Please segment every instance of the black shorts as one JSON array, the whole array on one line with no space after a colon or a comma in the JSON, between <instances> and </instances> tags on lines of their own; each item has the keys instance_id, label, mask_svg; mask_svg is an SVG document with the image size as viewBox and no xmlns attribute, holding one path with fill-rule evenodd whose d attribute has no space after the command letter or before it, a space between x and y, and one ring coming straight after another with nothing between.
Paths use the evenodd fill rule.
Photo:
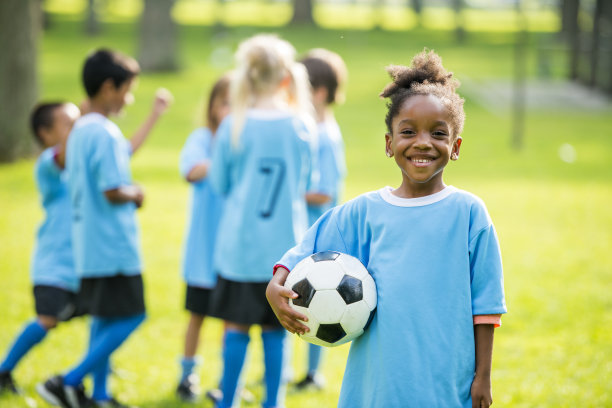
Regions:
<instances>
[{"instance_id":1,"label":"black shorts","mask_svg":"<svg viewBox=\"0 0 612 408\"><path fill-rule=\"evenodd\" d=\"M87 311L90 315L100 317L123 317L141 314L145 312L144 293L142 277L140 274L131 276L119 275L96 278L85 278L81 279L81 295Z\"/></svg>"},{"instance_id":2,"label":"black shorts","mask_svg":"<svg viewBox=\"0 0 612 408\"><path fill-rule=\"evenodd\" d=\"M212 294L212 289L193 286L187 285L186 290L185 303L185 309L197 315L206 316L209 314L211 294Z\"/></svg>"},{"instance_id":3,"label":"black shorts","mask_svg":"<svg viewBox=\"0 0 612 408\"><path fill-rule=\"evenodd\" d=\"M216 317L234 323L248 325L256 324L261 325L282 327L280 324L268 302L265 294L268 282L242 282L227 280L221 277L219 277L215 288L212 293L210 305L210 316Z\"/></svg>"},{"instance_id":4,"label":"black shorts","mask_svg":"<svg viewBox=\"0 0 612 408\"><path fill-rule=\"evenodd\" d=\"M60 321L66 321L78 316L85 314L84 308L82 304L79 295L73 292L53 286L41 285L35 285L33 291L35 302L35 308L37 315L51 316Z\"/></svg>"}]
</instances>

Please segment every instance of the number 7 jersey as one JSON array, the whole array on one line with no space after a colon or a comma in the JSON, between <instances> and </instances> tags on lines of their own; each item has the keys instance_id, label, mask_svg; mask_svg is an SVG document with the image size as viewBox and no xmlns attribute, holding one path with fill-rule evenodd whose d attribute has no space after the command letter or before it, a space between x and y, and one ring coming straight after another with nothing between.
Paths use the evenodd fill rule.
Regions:
<instances>
[{"instance_id":1,"label":"number 7 jersey","mask_svg":"<svg viewBox=\"0 0 612 408\"><path fill-rule=\"evenodd\" d=\"M244 127L237 145L233 145L231 140L232 116L228 116L219 127L209 178L212 187L226 198L225 205L218 232L214 260L215 271L225 279L242 282L268 282L269 272L276 260L297 243L307 228L307 213L304 198L311 176L312 161L316 135L309 133L304 123L290 111L251 109L247 112Z\"/></svg>"}]
</instances>

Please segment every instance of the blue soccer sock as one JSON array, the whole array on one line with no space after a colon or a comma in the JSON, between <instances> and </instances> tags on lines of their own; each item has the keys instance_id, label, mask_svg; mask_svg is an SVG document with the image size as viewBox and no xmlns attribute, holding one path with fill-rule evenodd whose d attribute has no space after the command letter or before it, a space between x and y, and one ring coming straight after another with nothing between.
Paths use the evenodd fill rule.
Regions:
<instances>
[{"instance_id":1,"label":"blue soccer sock","mask_svg":"<svg viewBox=\"0 0 612 408\"><path fill-rule=\"evenodd\" d=\"M80 384L87 373L93 373L94 369L99 368L103 365L105 360L108 360L110 356L145 319L145 313L139 315L122 318L108 318L92 317L92 324L99 324L94 338L90 339L91 343L88 351L81 363L75 367L64 376L64 385L75 386ZM108 375L108 368L105 374Z\"/></svg>"},{"instance_id":2,"label":"blue soccer sock","mask_svg":"<svg viewBox=\"0 0 612 408\"><path fill-rule=\"evenodd\" d=\"M246 355L248 344L250 339L249 334L241 331L227 330L225 334L223 354L224 366L221 382L221 389L223 393L223 399L216 407L221 408L231 407L235 396Z\"/></svg>"},{"instance_id":3,"label":"blue soccer sock","mask_svg":"<svg viewBox=\"0 0 612 408\"><path fill-rule=\"evenodd\" d=\"M92 372L93 386L92 398L96 401L102 401L111 399L107 386L107 381L110 370L110 362L109 358L105 358L101 363L94 367ZM103 319L93 318L90 327L90 331L89 350L91 350L93 345L96 344L97 338L100 334L101 328L104 327Z\"/></svg>"},{"instance_id":4,"label":"blue soccer sock","mask_svg":"<svg viewBox=\"0 0 612 408\"><path fill-rule=\"evenodd\" d=\"M284 406L284 388L282 381L283 362L285 342L285 329L272 330L262 331L262 337L264 352L265 371L266 399L262 405L264 408L279 407Z\"/></svg>"},{"instance_id":5,"label":"blue soccer sock","mask_svg":"<svg viewBox=\"0 0 612 408\"><path fill-rule=\"evenodd\" d=\"M180 360L181 368L181 375L179 381L181 383L194 372L195 367L199 365L199 359L194 357L184 357Z\"/></svg>"},{"instance_id":6,"label":"blue soccer sock","mask_svg":"<svg viewBox=\"0 0 612 408\"><path fill-rule=\"evenodd\" d=\"M308 349L308 374L314 376L319 369L321 360L322 352L323 352L322 347L314 344L309 344Z\"/></svg>"},{"instance_id":7,"label":"blue soccer sock","mask_svg":"<svg viewBox=\"0 0 612 408\"><path fill-rule=\"evenodd\" d=\"M4 360L0 365L0 372L11 372L18 363L32 347L39 343L47 335L47 331L37 319L26 324L23 328L21 332L17 337L8 352Z\"/></svg>"}]
</instances>

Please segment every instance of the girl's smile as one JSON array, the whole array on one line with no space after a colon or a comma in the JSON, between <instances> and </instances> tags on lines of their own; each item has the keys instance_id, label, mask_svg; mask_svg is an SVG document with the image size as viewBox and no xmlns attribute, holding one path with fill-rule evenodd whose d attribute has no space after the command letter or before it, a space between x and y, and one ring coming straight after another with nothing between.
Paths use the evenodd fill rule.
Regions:
<instances>
[{"instance_id":1,"label":"girl's smile","mask_svg":"<svg viewBox=\"0 0 612 408\"><path fill-rule=\"evenodd\" d=\"M386 134L386 147L388 157L394 156L396 162L402 171L403 181L396 194L406 197L417 197L432 194L442 190L445 186L442 180L442 172L450 159L457 160L461 139L453 136L451 130L448 110L437 96L429 95L415 95L406 99L392 122L392 134Z\"/></svg>"}]
</instances>

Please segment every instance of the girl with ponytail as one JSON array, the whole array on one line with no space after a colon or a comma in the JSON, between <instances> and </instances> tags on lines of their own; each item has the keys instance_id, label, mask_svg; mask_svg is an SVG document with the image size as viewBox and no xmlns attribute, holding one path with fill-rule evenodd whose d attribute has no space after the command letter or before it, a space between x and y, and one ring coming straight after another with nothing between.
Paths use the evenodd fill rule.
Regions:
<instances>
[{"instance_id":1,"label":"girl with ponytail","mask_svg":"<svg viewBox=\"0 0 612 408\"><path fill-rule=\"evenodd\" d=\"M243 42L236 53L236 68L230 84L231 114L220 124L209 177L212 187L225 197L225 209L220 221L213 264L219 279L211 298L210 314L226 321L223 357L224 363L221 384L222 398L216 407L230 407L234 401L250 338L248 332L251 325L261 325L264 352L266 396L263 407L284 407L284 387L281 383L285 342L285 332L266 300L265 293L271 267L280 256L297 242L307 228L307 215L304 197L310 179L314 120L312 116L308 78L303 66L294 61L295 50L289 43L273 35L257 35Z\"/></svg>"}]
</instances>

